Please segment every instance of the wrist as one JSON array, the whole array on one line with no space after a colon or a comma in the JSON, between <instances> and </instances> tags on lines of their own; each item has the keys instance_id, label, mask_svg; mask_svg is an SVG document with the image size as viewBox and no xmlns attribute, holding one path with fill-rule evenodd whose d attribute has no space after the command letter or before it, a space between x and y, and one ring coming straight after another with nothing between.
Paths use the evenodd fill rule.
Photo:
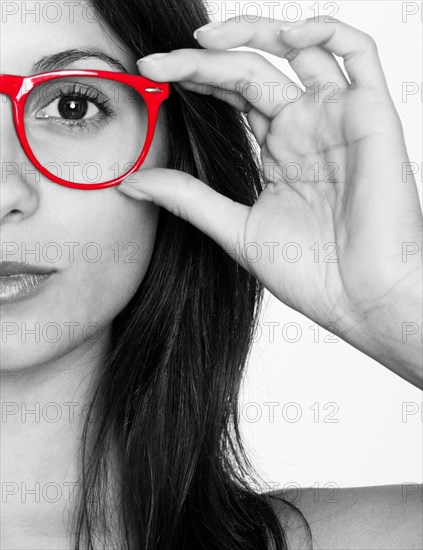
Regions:
<instances>
[{"instance_id":1,"label":"wrist","mask_svg":"<svg viewBox=\"0 0 423 550\"><path fill-rule=\"evenodd\" d=\"M419 288L415 286L411 292L392 293L389 298L384 297L367 308L359 307L349 307L347 314L342 316L338 322L343 339L368 355L401 377L419 388L423 388L423 302L421 284Z\"/></svg>"}]
</instances>

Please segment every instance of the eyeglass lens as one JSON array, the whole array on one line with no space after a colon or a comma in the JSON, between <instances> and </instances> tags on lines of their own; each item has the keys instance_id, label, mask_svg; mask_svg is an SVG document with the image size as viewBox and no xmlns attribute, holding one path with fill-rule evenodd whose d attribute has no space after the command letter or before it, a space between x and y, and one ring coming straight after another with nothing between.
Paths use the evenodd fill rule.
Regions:
<instances>
[{"instance_id":1,"label":"eyeglass lens","mask_svg":"<svg viewBox=\"0 0 423 550\"><path fill-rule=\"evenodd\" d=\"M112 80L92 77L62 77L40 84L33 89L28 97L24 111L25 131L28 142L36 158L50 173L69 182L84 184L95 184L107 182L124 174L133 167L140 155L146 139L148 120L148 110L143 98L132 86Z\"/></svg>"}]
</instances>

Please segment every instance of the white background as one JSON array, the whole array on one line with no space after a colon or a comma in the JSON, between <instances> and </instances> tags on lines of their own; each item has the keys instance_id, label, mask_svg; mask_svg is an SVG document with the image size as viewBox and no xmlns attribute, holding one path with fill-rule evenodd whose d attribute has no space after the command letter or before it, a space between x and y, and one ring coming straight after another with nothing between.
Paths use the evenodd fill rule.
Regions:
<instances>
[{"instance_id":1,"label":"white background","mask_svg":"<svg viewBox=\"0 0 423 550\"><path fill-rule=\"evenodd\" d=\"M369 357L321 328L318 333L310 329L313 322L266 294L261 321L261 336L254 345L240 399L241 429L250 460L263 479L264 491L289 485L322 487L327 486L344 487L422 482L422 393ZM378 45L379 53L391 93L403 123L410 161L422 164L421 122L422 118L422 59L421 18L423 7L421 2L376 1L372 2L352 0L337 2L274 2L274 13L268 3L257 1L205 2L213 20L224 20L238 13L283 19L282 12L291 20L313 17L319 4L320 15L328 15L337 10L334 17L373 36ZM275 63L291 78L299 82L286 60L267 55L268 59ZM403 99L403 85L408 81L419 87L419 93ZM269 322L277 323L272 341ZM414 414L403 417L405 403ZM421 197L421 170L416 177ZM405 17L406 9L419 13ZM325 338L336 342L324 342Z\"/></svg>"}]
</instances>

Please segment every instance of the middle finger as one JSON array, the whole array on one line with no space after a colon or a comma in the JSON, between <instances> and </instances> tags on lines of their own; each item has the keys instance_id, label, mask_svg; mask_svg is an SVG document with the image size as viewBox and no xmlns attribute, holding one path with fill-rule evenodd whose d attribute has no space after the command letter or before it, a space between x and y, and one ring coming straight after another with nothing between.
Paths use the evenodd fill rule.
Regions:
<instances>
[{"instance_id":1,"label":"middle finger","mask_svg":"<svg viewBox=\"0 0 423 550\"><path fill-rule=\"evenodd\" d=\"M248 20L248 16L240 17L236 16L224 21L220 26L206 27L211 30L202 31L198 29L196 33L196 37L201 46L208 48L214 48L219 50L240 47L251 47L287 59L305 87L309 88L317 83L321 86L331 83L340 88L345 88L350 85L340 66L331 52L320 46L315 46L297 50L285 44L278 33L279 29L285 22L281 20L275 20L262 17L257 21ZM304 24L306 20L299 20L295 26Z\"/></svg>"}]
</instances>

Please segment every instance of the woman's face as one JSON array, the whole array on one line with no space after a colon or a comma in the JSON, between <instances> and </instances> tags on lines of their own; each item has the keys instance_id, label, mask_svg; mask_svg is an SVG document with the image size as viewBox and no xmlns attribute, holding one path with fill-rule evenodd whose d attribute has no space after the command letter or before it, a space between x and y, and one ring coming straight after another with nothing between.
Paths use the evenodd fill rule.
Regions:
<instances>
[{"instance_id":1,"label":"woman's face","mask_svg":"<svg viewBox=\"0 0 423 550\"><path fill-rule=\"evenodd\" d=\"M111 322L129 301L142 281L150 260L155 238L159 209L153 204L132 199L113 188L87 191L64 187L44 178L28 160L18 140L13 124L11 101L3 94L0 104L1 138L1 261L23 262L55 272L40 289L21 300L10 302L0 299L1 315L1 371L6 372L29 368L62 358L77 348L88 349L96 342L102 341L109 332ZM55 3L56 9L43 9L48 3L28 1L12 3L2 12L0 73L29 76L32 66L43 58L67 50L96 49L117 60L131 73L137 74L136 60L98 21L88 2ZM142 168L165 165L163 116L161 111L153 143ZM89 58L75 61L59 69L95 69L109 71L118 70L101 59ZM4 287L0 281L0 298Z\"/></svg>"}]
</instances>

